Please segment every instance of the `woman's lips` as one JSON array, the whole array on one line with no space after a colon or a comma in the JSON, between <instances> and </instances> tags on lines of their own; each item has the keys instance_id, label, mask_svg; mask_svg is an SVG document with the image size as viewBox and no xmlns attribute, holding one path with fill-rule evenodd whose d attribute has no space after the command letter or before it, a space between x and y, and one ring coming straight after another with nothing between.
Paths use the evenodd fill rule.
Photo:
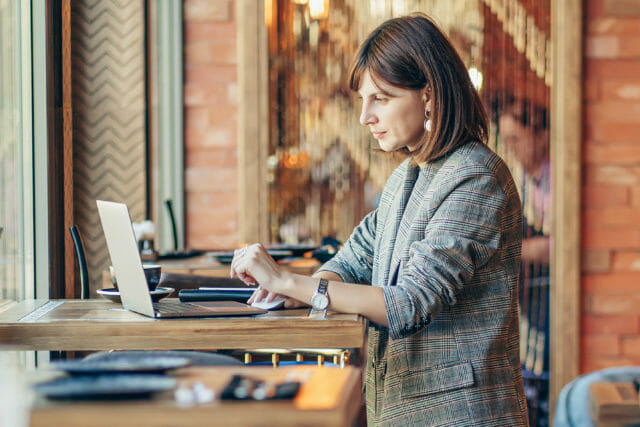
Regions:
<instances>
[{"instance_id":1,"label":"woman's lips","mask_svg":"<svg viewBox=\"0 0 640 427\"><path fill-rule=\"evenodd\" d=\"M383 132L372 132L373 137L376 139L381 139L386 133L386 131L381 131Z\"/></svg>"}]
</instances>

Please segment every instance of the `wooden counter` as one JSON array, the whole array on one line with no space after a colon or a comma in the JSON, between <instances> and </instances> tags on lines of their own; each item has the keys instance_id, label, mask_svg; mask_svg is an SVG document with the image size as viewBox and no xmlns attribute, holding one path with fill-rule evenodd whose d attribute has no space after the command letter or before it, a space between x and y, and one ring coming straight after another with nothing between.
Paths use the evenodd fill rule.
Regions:
<instances>
[{"instance_id":1,"label":"wooden counter","mask_svg":"<svg viewBox=\"0 0 640 427\"><path fill-rule=\"evenodd\" d=\"M351 314L330 313L327 319L308 319L306 309L280 310L257 316L177 319L153 319L123 309L121 305L104 300L26 300L16 304L10 304L4 311L0 310L0 350L97 350L120 349L244 349L267 348L361 348L364 342L365 322L362 317Z\"/></svg>"}]
</instances>

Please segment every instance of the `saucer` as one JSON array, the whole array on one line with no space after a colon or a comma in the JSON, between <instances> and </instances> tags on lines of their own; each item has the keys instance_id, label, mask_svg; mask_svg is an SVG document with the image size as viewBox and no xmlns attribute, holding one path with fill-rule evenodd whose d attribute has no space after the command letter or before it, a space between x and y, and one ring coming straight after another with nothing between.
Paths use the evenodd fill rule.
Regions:
<instances>
[{"instance_id":1,"label":"saucer","mask_svg":"<svg viewBox=\"0 0 640 427\"><path fill-rule=\"evenodd\" d=\"M164 375L150 374L105 374L101 375L86 375L66 377L35 385L35 391L51 399L80 399L84 400L99 399L119 399L148 397L153 393L170 390L176 387L177 383L176 379Z\"/></svg>"},{"instance_id":2,"label":"saucer","mask_svg":"<svg viewBox=\"0 0 640 427\"><path fill-rule=\"evenodd\" d=\"M97 290L97 293L103 297L113 302L121 303L120 295L118 290L114 288L107 288L103 289ZM174 292L174 289L169 287L159 287L150 292L151 296L153 302L156 302L168 296Z\"/></svg>"},{"instance_id":3,"label":"saucer","mask_svg":"<svg viewBox=\"0 0 640 427\"><path fill-rule=\"evenodd\" d=\"M159 357L153 354L147 355L143 353L134 355L120 355L115 351L110 357L103 360L81 359L74 359L54 361L50 364L50 368L64 371L70 374L82 374L86 375L95 374L124 373L153 373L160 374L170 370L185 367L192 364L191 359L184 357L167 356ZM123 356L121 357L112 357L114 356Z\"/></svg>"}]
</instances>

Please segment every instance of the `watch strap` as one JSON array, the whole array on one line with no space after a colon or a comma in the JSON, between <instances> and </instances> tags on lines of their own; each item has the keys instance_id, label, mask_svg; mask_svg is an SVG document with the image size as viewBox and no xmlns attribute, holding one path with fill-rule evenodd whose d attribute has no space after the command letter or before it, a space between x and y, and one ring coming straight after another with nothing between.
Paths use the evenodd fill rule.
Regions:
<instances>
[{"instance_id":1,"label":"watch strap","mask_svg":"<svg viewBox=\"0 0 640 427\"><path fill-rule=\"evenodd\" d=\"M318 287L317 292L323 294L327 295L328 285L328 280L324 278L320 278L319 284Z\"/></svg>"},{"instance_id":2,"label":"watch strap","mask_svg":"<svg viewBox=\"0 0 640 427\"><path fill-rule=\"evenodd\" d=\"M328 280L324 278L320 278L319 284L314 296L317 294L322 294L327 295L328 289ZM312 306L308 313L308 317L314 317L321 314L323 319L326 319L327 315L327 308L319 310L316 309Z\"/></svg>"}]
</instances>

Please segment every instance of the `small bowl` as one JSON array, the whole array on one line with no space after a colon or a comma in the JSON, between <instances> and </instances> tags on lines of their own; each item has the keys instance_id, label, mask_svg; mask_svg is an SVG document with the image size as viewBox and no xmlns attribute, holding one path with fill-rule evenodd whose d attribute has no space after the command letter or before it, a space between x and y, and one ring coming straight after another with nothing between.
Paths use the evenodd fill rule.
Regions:
<instances>
[{"instance_id":1,"label":"small bowl","mask_svg":"<svg viewBox=\"0 0 640 427\"><path fill-rule=\"evenodd\" d=\"M156 290L159 284L161 276L161 266L156 264L143 264L144 272L149 290L152 291ZM118 289L116 276L114 267L109 265L109 272L111 281L115 289Z\"/></svg>"},{"instance_id":2,"label":"small bowl","mask_svg":"<svg viewBox=\"0 0 640 427\"><path fill-rule=\"evenodd\" d=\"M118 290L114 288L98 289L97 293L106 299L116 303L121 303L121 298ZM155 290L150 292L152 302L156 302L171 295L174 291L174 289L169 287L159 287Z\"/></svg>"}]
</instances>

